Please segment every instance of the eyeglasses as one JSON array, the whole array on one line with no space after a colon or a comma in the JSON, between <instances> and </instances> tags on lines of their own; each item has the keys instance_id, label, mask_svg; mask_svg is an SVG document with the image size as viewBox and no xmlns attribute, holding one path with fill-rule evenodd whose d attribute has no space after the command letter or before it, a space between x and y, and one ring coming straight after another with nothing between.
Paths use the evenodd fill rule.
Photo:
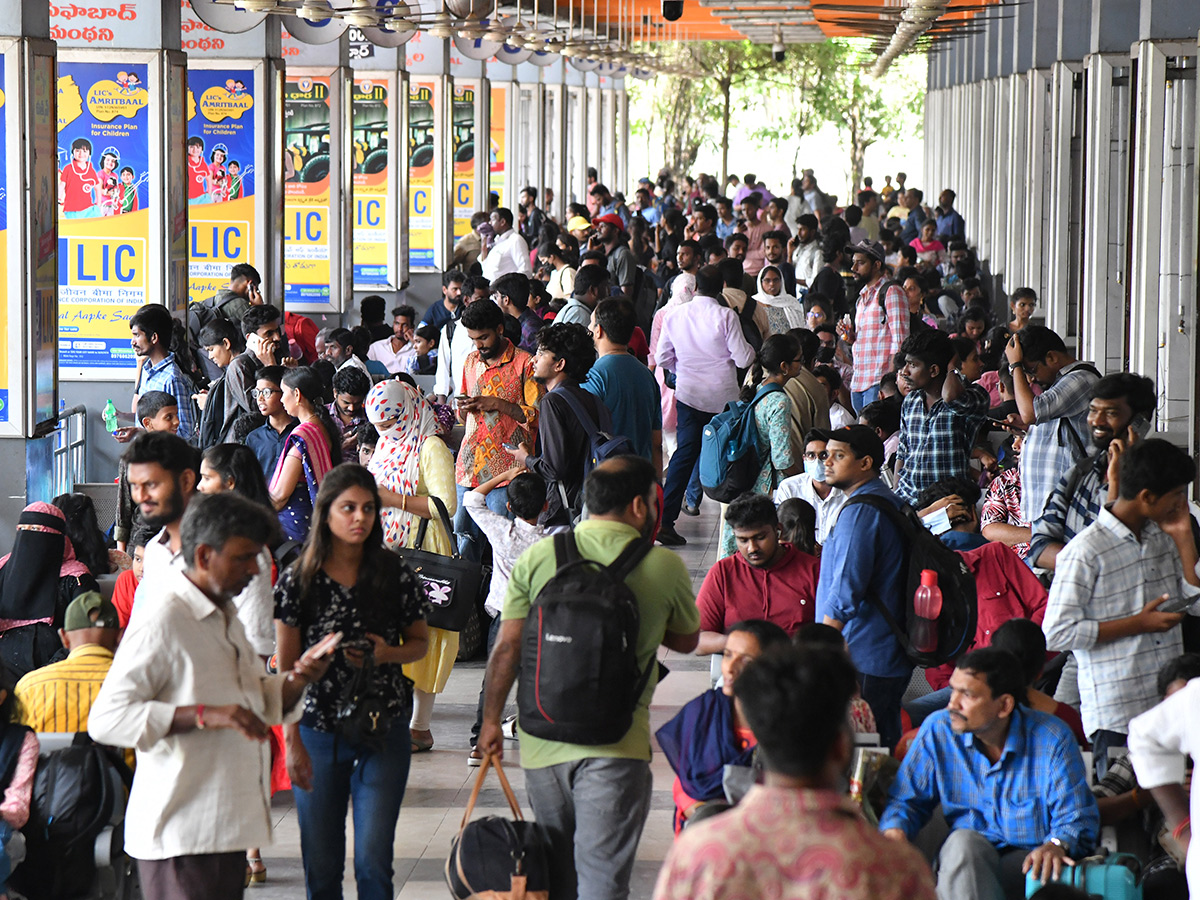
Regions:
<instances>
[{"instance_id":1,"label":"eyeglasses","mask_svg":"<svg viewBox=\"0 0 1200 900\"><path fill-rule=\"evenodd\" d=\"M807 460L817 460L824 461L829 458L829 453L826 451L820 451L818 452L805 452L803 457Z\"/></svg>"},{"instance_id":2,"label":"eyeglasses","mask_svg":"<svg viewBox=\"0 0 1200 900\"><path fill-rule=\"evenodd\" d=\"M276 393L282 394L282 389L254 389L249 392L251 397L256 399L261 398L267 398Z\"/></svg>"}]
</instances>

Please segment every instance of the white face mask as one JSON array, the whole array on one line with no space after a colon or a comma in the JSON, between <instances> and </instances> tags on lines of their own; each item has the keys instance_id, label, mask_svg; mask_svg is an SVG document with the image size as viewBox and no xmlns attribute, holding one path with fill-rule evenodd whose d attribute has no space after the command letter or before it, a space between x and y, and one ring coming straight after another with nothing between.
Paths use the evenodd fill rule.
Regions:
<instances>
[{"instance_id":1,"label":"white face mask","mask_svg":"<svg viewBox=\"0 0 1200 900\"><path fill-rule=\"evenodd\" d=\"M377 431L381 439L392 436L399 437L400 427L400 421L397 417L390 426L385 426L383 422L375 425Z\"/></svg>"},{"instance_id":2,"label":"white face mask","mask_svg":"<svg viewBox=\"0 0 1200 900\"><path fill-rule=\"evenodd\" d=\"M814 482L819 482L824 483L826 479L826 473L824 461L820 460L805 460L805 470L810 476Z\"/></svg>"}]
</instances>

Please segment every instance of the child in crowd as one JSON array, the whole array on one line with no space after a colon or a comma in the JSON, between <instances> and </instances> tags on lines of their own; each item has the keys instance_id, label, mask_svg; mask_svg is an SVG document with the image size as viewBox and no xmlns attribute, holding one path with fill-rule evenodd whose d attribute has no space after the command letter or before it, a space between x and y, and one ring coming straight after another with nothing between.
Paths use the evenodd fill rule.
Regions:
<instances>
[{"instance_id":1,"label":"child in crowd","mask_svg":"<svg viewBox=\"0 0 1200 900\"><path fill-rule=\"evenodd\" d=\"M162 391L147 391L139 397L136 413L139 426L147 432L163 431L176 434L180 424L177 399L172 395ZM118 505L113 534L118 550L125 551L133 530L140 520L140 513L133 501L127 478L126 464L122 458L118 468Z\"/></svg>"},{"instance_id":2,"label":"child in crowd","mask_svg":"<svg viewBox=\"0 0 1200 900\"><path fill-rule=\"evenodd\" d=\"M378 431L372 423L366 421L359 426L357 432L357 456L359 464L365 467L369 465L378 444L379 438Z\"/></svg>"},{"instance_id":3,"label":"child in crowd","mask_svg":"<svg viewBox=\"0 0 1200 900\"><path fill-rule=\"evenodd\" d=\"M145 546L155 533L155 529L139 525L127 543L127 551L132 559L132 567L119 575L116 581L112 597L112 602L117 611L121 629L124 630L127 626L131 612L137 587L142 577Z\"/></svg>"},{"instance_id":4,"label":"child in crowd","mask_svg":"<svg viewBox=\"0 0 1200 900\"><path fill-rule=\"evenodd\" d=\"M281 380L285 371L283 366L266 366L258 371L253 395L260 413L268 419L266 423L254 429L246 436L245 445L253 451L268 479L272 476L285 441L298 422L283 408Z\"/></svg>"},{"instance_id":5,"label":"child in crowd","mask_svg":"<svg viewBox=\"0 0 1200 900\"><path fill-rule=\"evenodd\" d=\"M411 374L424 375L431 375L436 373L437 347L439 336L437 329L429 325L421 325L416 329L412 342L416 355L409 360L409 370Z\"/></svg>"}]
</instances>

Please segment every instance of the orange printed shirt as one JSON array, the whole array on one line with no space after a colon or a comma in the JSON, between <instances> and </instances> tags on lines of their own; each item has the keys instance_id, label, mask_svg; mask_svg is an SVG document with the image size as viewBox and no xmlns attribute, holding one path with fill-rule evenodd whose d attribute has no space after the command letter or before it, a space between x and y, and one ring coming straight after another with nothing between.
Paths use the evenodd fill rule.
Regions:
<instances>
[{"instance_id":1,"label":"orange printed shirt","mask_svg":"<svg viewBox=\"0 0 1200 900\"><path fill-rule=\"evenodd\" d=\"M525 414L525 423L519 423L509 416L493 411L466 415L464 437L457 456L455 476L457 484L473 488L512 467L516 463L512 453L503 445L526 441L532 444L536 438L538 410L543 390L533 377L533 356L509 343L505 351L495 360L482 360L477 350L471 352L464 362L460 393L473 397L494 396L519 406Z\"/></svg>"}]
</instances>

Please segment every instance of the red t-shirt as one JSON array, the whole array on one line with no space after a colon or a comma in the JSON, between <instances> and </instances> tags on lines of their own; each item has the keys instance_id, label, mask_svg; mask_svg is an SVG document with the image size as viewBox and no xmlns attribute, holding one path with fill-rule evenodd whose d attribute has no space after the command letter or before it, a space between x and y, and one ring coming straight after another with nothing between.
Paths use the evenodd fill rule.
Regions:
<instances>
[{"instance_id":1,"label":"red t-shirt","mask_svg":"<svg viewBox=\"0 0 1200 900\"><path fill-rule=\"evenodd\" d=\"M738 553L718 561L706 575L696 599L701 619L701 630L724 634L729 626L747 619L765 619L779 625L791 636L803 624L815 621L815 602L820 562L818 558L799 551L789 544L783 543L781 557L768 568L753 567Z\"/></svg>"},{"instance_id":2,"label":"red t-shirt","mask_svg":"<svg viewBox=\"0 0 1200 900\"><path fill-rule=\"evenodd\" d=\"M201 197L207 193L208 189L209 168L202 158L198 160L188 156L188 196L189 200Z\"/></svg>"},{"instance_id":3,"label":"red t-shirt","mask_svg":"<svg viewBox=\"0 0 1200 900\"><path fill-rule=\"evenodd\" d=\"M64 212L77 212L86 210L95 205L95 199L93 193L90 189L96 187L100 184L100 176L90 163L86 163L83 169L79 169L73 161L61 171L60 178L65 188L63 208Z\"/></svg>"},{"instance_id":4,"label":"red t-shirt","mask_svg":"<svg viewBox=\"0 0 1200 900\"><path fill-rule=\"evenodd\" d=\"M131 569L121 572L116 581L112 597L112 602L117 611L121 628L127 627L134 600L135 592L139 582Z\"/></svg>"},{"instance_id":5,"label":"red t-shirt","mask_svg":"<svg viewBox=\"0 0 1200 900\"><path fill-rule=\"evenodd\" d=\"M290 344L295 344L299 354L298 358L305 364L311 365L317 361L315 340L319 331L314 321L306 316L291 312L285 312L285 332Z\"/></svg>"},{"instance_id":6,"label":"red t-shirt","mask_svg":"<svg viewBox=\"0 0 1200 900\"><path fill-rule=\"evenodd\" d=\"M645 335L640 326L635 326L633 334L628 345L630 351L643 365L647 364L649 351L648 342Z\"/></svg>"}]
</instances>

